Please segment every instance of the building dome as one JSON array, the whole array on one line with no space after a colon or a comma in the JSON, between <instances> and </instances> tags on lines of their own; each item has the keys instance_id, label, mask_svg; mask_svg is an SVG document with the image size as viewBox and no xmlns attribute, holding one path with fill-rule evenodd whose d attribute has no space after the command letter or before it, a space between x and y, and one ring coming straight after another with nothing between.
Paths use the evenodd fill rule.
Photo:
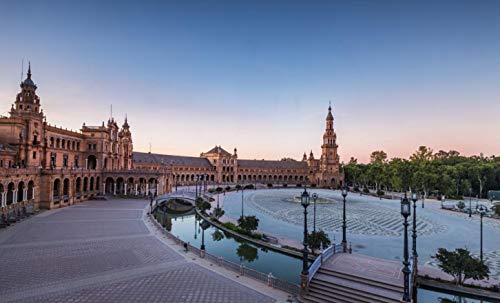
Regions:
<instances>
[{"instance_id":1,"label":"building dome","mask_svg":"<svg viewBox=\"0 0 500 303\"><path fill-rule=\"evenodd\" d=\"M21 84L21 88L30 87L34 88L35 90L37 87L36 85L31 78L32 74L31 71L31 67L29 63L28 73L27 71L27 77Z\"/></svg>"}]
</instances>

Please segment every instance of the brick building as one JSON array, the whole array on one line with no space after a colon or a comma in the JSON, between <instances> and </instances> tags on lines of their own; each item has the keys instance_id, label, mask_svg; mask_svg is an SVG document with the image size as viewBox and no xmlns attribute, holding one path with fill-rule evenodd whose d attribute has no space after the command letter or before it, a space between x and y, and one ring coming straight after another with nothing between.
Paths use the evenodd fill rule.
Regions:
<instances>
[{"instance_id":1,"label":"brick building","mask_svg":"<svg viewBox=\"0 0 500 303\"><path fill-rule=\"evenodd\" d=\"M323 137L322 154L319 159L315 159L312 153L300 161L289 159L279 161L238 159L236 147L231 154L218 145L197 157L166 155L138 152L133 151L133 142L130 127L126 118L121 128L112 117L98 126L83 125L79 131L72 131L48 124L43 110L40 98L36 93L37 87L33 80L30 66L26 78L20 85L21 90L17 95L8 117L0 117L0 212L5 214L28 204L32 205L36 208L56 208L73 204L97 195L149 195L152 191L161 194L171 191L173 185L190 185L200 180L216 184L252 183L311 184L326 187L335 187L342 184L343 177L337 152L336 135L333 128L333 116L329 107L326 121L326 129Z\"/></svg>"}]
</instances>

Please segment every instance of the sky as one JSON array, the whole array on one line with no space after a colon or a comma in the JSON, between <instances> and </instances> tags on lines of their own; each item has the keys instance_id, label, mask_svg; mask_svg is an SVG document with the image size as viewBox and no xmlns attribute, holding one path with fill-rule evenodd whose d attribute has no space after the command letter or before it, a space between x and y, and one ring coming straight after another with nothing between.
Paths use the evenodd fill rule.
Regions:
<instances>
[{"instance_id":1,"label":"sky","mask_svg":"<svg viewBox=\"0 0 500 303\"><path fill-rule=\"evenodd\" d=\"M435 150L457 150L464 154L500 155L500 1L493 1L157 1L21 1L1 0L0 5L0 115L7 115L19 89L23 61L30 61L44 111L50 123L77 130L85 125L99 125L109 118L112 103L114 118L121 124L127 114L136 151L150 151L157 153L196 156L219 144L231 152L237 146L239 158L257 159L301 158L304 152L320 155L328 105L331 100L341 162L353 157L365 163L373 150L385 150L389 157L407 157L421 145L429 146Z\"/></svg>"}]
</instances>

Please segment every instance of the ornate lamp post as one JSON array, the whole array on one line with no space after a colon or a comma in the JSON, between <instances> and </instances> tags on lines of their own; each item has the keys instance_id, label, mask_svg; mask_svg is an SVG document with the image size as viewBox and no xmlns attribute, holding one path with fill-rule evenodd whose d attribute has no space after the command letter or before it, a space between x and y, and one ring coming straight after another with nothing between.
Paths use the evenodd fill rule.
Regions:
<instances>
[{"instance_id":1,"label":"ornate lamp post","mask_svg":"<svg viewBox=\"0 0 500 303\"><path fill-rule=\"evenodd\" d=\"M219 208L219 199L220 193L218 193L217 196L217 208Z\"/></svg>"},{"instance_id":2,"label":"ornate lamp post","mask_svg":"<svg viewBox=\"0 0 500 303\"><path fill-rule=\"evenodd\" d=\"M472 215L472 211L471 202L472 191L472 188L469 188L469 219Z\"/></svg>"},{"instance_id":3,"label":"ornate lamp post","mask_svg":"<svg viewBox=\"0 0 500 303\"><path fill-rule=\"evenodd\" d=\"M346 185L345 184L342 188L343 204L343 215L342 234L342 241L343 251L346 252L347 250L346 231L346 197L348 193L348 189Z\"/></svg>"},{"instance_id":4,"label":"ornate lamp post","mask_svg":"<svg viewBox=\"0 0 500 303\"><path fill-rule=\"evenodd\" d=\"M243 219L244 215L244 186L242 186L241 191L241 216Z\"/></svg>"},{"instance_id":5,"label":"ornate lamp post","mask_svg":"<svg viewBox=\"0 0 500 303\"><path fill-rule=\"evenodd\" d=\"M316 202L318 198L318 195L315 193L313 193L312 196L314 202L313 215L313 232L315 235L316 229Z\"/></svg>"},{"instance_id":6,"label":"ornate lamp post","mask_svg":"<svg viewBox=\"0 0 500 303\"><path fill-rule=\"evenodd\" d=\"M404 218L404 258L403 263L404 267L403 267L402 271L404 275L404 290L403 301L410 302L409 287L409 275L410 271L409 266L408 239L408 223L407 219L411 214L411 208L410 203L405 193L404 197L401 201L401 214Z\"/></svg>"},{"instance_id":7,"label":"ornate lamp post","mask_svg":"<svg viewBox=\"0 0 500 303\"><path fill-rule=\"evenodd\" d=\"M412 196L411 198L413 202L413 220L412 241L412 253L414 260L415 264L417 261L417 256L418 258L417 250L416 245L417 247L417 237L416 214L416 210L417 206L416 206L418 199L417 194L416 192L412 192Z\"/></svg>"},{"instance_id":8,"label":"ornate lamp post","mask_svg":"<svg viewBox=\"0 0 500 303\"><path fill-rule=\"evenodd\" d=\"M309 193L308 193L306 188L305 187L304 191L301 196L301 204L304 208L304 238L303 243L304 247L303 252L303 266L301 278L301 284L302 290L306 290L307 288L309 275L308 268L308 241L307 218L307 206L308 208L310 202L310 198Z\"/></svg>"},{"instance_id":9,"label":"ornate lamp post","mask_svg":"<svg viewBox=\"0 0 500 303\"><path fill-rule=\"evenodd\" d=\"M200 248L201 250L201 256L203 259L205 250L204 236L204 232L210 225L210 223L205 220L203 220L200 225L201 225L202 231L202 243Z\"/></svg>"},{"instance_id":10,"label":"ornate lamp post","mask_svg":"<svg viewBox=\"0 0 500 303\"><path fill-rule=\"evenodd\" d=\"M441 207L442 209L446 198L445 195L441 195Z\"/></svg>"},{"instance_id":11,"label":"ornate lamp post","mask_svg":"<svg viewBox=\"0 0 500 303\"><path fill-rule=\"evenodd\" d=\"M483 260L483 216L485 215L486 211L486 207L482 205L480 205L478 209L480 214L480 257L481 263Z\"/></svg>"}]
</instances>

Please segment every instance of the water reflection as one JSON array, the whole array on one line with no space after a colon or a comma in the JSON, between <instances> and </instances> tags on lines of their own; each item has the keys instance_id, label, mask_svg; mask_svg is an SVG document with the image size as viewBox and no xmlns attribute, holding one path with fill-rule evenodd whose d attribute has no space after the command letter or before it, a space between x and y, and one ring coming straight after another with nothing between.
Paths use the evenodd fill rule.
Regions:
<instances>
[{"instance_id":1,"label":"water reflection","mask_svg":"<svg viewBox=\"0 0 500 303\"><path fill-rule=\"evenodd\" d=\"M240 258L240 260L244 260L250 263L257 259L258 259L258 252L257 248L251 246L245 243L243 243L237 248L236 252L237 254Z\"/></svg>"},{"instance_id":2,"label":"water reflection","mask_svg":"<svg viewBox=\"0 0 500 303\"><path fill-rule=\"evenodd\" d=\"M279 278L295 283L299 283L301 268L301 260L275 252L235 238L225 232L211 226L207 227L204 238L201 223L204 221L192 211L186 214L174 214L160 209L153 214L157 221L166 229L174 235L196 247L200 248L204 243L206 252L216 256L220 256L227 260L238 264L242 264L249 268L265 273L270 273Z\"/></svg>"},{"instance_id":3,"label":"water reflection","mask_svg":"<svg viewBox=\"0 0 500 303\"><path fill-rule=\"evenodd\" d=\"M497 301L484 300L471 297L462 296L454 294L450 294L426 289L418 288L418 302L431 303L492 303Z\"/></svg>"}]
</instances>

